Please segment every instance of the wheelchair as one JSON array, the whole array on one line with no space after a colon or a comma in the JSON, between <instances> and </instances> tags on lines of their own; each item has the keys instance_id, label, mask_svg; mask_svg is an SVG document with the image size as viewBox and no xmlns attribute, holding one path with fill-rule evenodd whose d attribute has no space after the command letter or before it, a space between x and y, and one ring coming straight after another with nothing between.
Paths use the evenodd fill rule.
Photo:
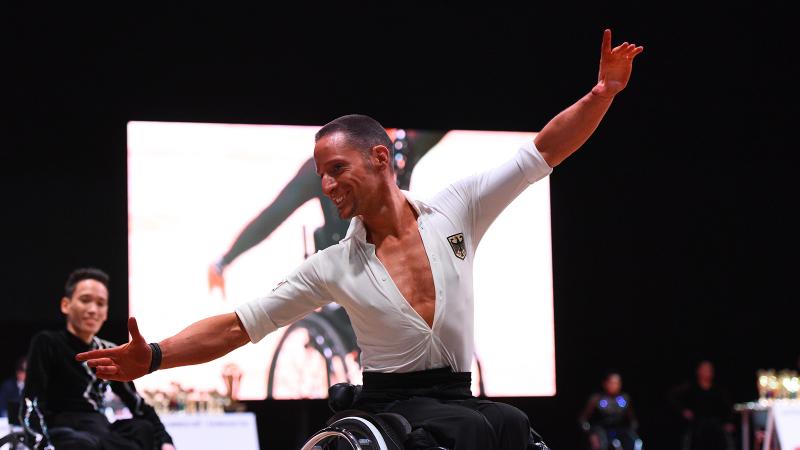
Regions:
<instances>
[{"instance_id":1,"label":"wheelchair","mask_svg":"<svg viewBox=\"0 0 800 450\"><path fill-rule=\"evenodd\" d=\"M361 391L361 387L347 383L339 383L329 387L328 404L334 413L323 428L318 431L302 446L301 450L410 450L404 445L414 432L410 424L403 416L393 413L382 413L372 414L359 410L351 409ZM531 427L528 450L550 450L541 438ZM424 448L426 450L449 450L435 445Z\"/></svg>"},{"instance_id":2,"label":"wheelchair","mask_svg":"<svg viewBox=\"0 0 800 450\"><path fill-rule=\"evenodd\" d=\"M11 450L55 450L47 438L47 430L42 417L38 414L39 410L35 400L24 399L25 408L20 410L20 404L16 402L9 402L8 407L8 413L9 423L12 427L12 431L7 435L0 437L0 448ZM42 423L42 432L37 432L32 424L32 418L34 422Z\"/></svg>"}]
</instances>

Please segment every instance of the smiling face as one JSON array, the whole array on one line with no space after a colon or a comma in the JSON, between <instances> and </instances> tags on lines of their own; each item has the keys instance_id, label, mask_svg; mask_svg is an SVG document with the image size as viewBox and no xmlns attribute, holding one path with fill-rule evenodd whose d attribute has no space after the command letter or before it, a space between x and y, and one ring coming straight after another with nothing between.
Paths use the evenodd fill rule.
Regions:
<instances>
[{"instance_id":1,"label":"smiling face","mask_svg":"<svg viewBox=\"0 0 800 450\"><path fill-rule=\"evenodd\" d=\"M77 283L71 297L63 297L61 301L61 312L66 315L68 331L88 343L97 333L107 318L108 306L108 291L105 285L99 281L92 279L84 279Z\"/></svg>"},{"instance_id":2,"label":"smiling face","mask_svg":"<svg viewBox=\"0 0 800 450\"><path fill-rule=\"evenodd\" d=\"M374 211L380 199L379 193L386 180L385 174L388 162L388 149L381 145L376 146L365 152L353 146L342 132L335 132L320 138L315 145L314 156L317 172L321 179L323 193L333 201L342 219L347 219Z\"/></svg>"}]
</instances>

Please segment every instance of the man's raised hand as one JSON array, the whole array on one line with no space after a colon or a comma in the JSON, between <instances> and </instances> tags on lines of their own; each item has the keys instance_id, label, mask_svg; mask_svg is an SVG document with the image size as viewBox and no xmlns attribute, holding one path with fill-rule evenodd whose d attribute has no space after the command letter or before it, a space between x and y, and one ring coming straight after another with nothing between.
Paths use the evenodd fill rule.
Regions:
<instances>
[{"instance_id":1,"label":"man's raised hand","mask_svg":"<svg viewBox=\"0 0 800 450\"><path fill-rule=\"evenodd\" d=\"M625 42L613 48L611 46L611 31L607 28L604 32L601 47L601 54L597 85L592 89L592 93L601 97L612 98L626 87L631 75L633 59L645 49L632 43Z\"/></svg>"}]
</instances>

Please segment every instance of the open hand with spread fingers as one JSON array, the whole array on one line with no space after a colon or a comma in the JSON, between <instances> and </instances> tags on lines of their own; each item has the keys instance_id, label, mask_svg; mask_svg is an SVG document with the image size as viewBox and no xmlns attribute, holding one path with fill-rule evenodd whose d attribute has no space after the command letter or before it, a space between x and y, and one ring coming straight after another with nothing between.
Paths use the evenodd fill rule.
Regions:
<instances>
[{"instance_id":1,"label":"open hand with spread fingers","mask_svg":"<svg viewBox=\"0 0 800 450\"><path fill-rule=\"evenodd\" d=\"M77 354L75 360L86 361L89 367L96 369L96 375L100 378L118 381L130 381L149 373L152 355L152 350L139 331L135 317L129 317L128 322L128 328L132 340L126 344L117 347L90 351Z\"/></svg>"},{"instance_id":2,"label":"open hand with spread fingers","mask_svg":"<svg viewBox=\"0 0 800 450\"><path fill-rule=\"evenodd\" d=\"M613 48L611 46L611 30L607 29L604 32L601 47L601 51L600 64L597 84L592 90L593 94L604 97L609 98L613 97L625 88L631 76L633 59L645 49L632 43L625 42Z\"/></svg>"}]
</instances>

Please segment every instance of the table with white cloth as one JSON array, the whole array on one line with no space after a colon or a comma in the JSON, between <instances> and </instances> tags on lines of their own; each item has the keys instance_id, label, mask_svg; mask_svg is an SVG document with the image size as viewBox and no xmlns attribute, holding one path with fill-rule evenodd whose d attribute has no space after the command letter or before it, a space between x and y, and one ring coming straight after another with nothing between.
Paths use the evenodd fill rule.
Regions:
<instances>
[{"instance_id":1,"label":"table with white cloth","mask_svg":"<svg viewBox=\"0 0 800 450\"><path fill-rule=\"evenodd\" d=\"M800 450L800 399L779 399L777 400L765 400L736 404L734 409L739 413L741 420L742 450L751 450L754 432L752 428L763 429L764 435L762 449L753 450Z\"/></svg>"}]
</instances>

